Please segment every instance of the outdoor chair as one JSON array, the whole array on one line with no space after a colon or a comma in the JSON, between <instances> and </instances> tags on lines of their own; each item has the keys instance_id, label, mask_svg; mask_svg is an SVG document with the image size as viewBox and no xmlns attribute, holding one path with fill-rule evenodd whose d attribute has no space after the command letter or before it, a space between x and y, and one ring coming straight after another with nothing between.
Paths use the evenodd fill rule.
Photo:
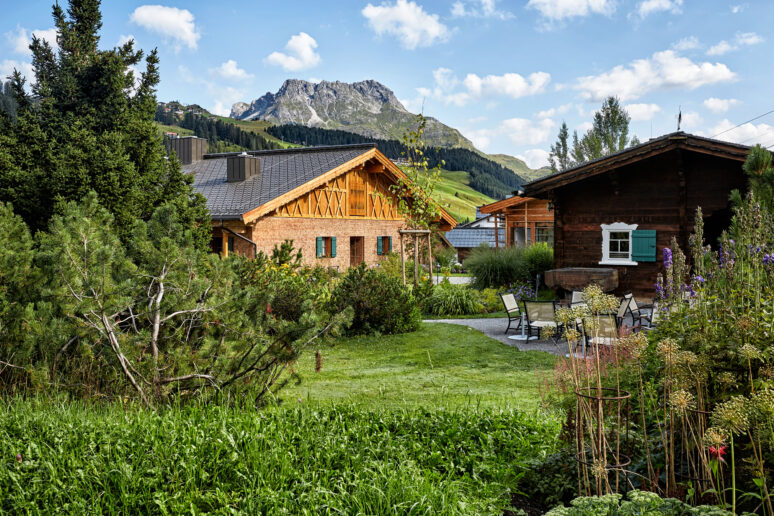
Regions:
<instances>
[{"instance_id":1,"label":"outdoor chair","mask_svg":"<svg viewBox=\"0 0 774 516\"><path fill-rule=\"evenodd\" d=\"M631 315L632 319L633 328L641 328L644 320L649 323L652 313L647 311L653 309L653 305L639 305L632 294L627 294L630 298L628 308L628 313Z\"/></svg>"},{"instance_id":2,"label":"outdoor chair","mask_svg":"<svg viewBox=\"0 0 774 516\"><path fill-rule=\"evenodd\" d=\"M602 313L583 320L583 333L587 348L599 349L603 347L609 347L614 345L619 335L619 319L616 314L606 314ZM593 321L595 327L590 327Z\"/></svg>"},{"instance_id":3,"label":"outdoor chair","mask_svg":"<svg viewBox=\"0 0 774 516\"><path fill-rule=\"evenodd\" d=\"M517 325L513 329L517 329L521 326L522 318L521 310L518 303L515 298L514 294L510 293L505 294L501 294L501 299L505 309L508 319L508 326L505 331L506 334L510 330L512 321L517 321Z\"/></svg>"},{"instance_id":4,"label":"outdoor chair","mask_svg":"<svg viewBox=\"0 0 774 516\"><path fill-rule=\"evenodd\" d=\"M580 304L584 304L583 293L582 291L575 290L571 292L570 307L572 307Z\"/></svg>"},{"instance_id":5,"label":"outdoor chair","mask_svg":"<svg viewBox=\"0 0 774 516\"><path fill-rule=\"evenodd\" d=\"M558 332L559 328L555 320L556 302L554 301L545 302L525 301L524 305L527 323L528 335L531 335L534 329L538 334L544 328L553 326Z\"/></svg>"},{"instance_id":6,"label":"outdoor chair","mask_svg":"<svg viewBox=\"0 0 774 516\"><path fill-rule=\"evenodd\" d=\"M646 305L638 307L641 311L640 322L640 330L651 330L655 328L661 315L660 312L660 308L658 302L654 301L652 305L650 305L650 311L646 315L641 312L648 306Z\"/></svg>"},{"instance_id":7,"label":"outdoor chair","mask_svg":"<svg viewBox=\"0 0 774 516\"><path fill-rule=\"evenodd\" d=\"M632 300L633 300L633 296L631 292L624 294L621 300L618 310L616 314L616 326L622 326L625 318L629 311L629 307Z\"/></svg>"}]
</instances>

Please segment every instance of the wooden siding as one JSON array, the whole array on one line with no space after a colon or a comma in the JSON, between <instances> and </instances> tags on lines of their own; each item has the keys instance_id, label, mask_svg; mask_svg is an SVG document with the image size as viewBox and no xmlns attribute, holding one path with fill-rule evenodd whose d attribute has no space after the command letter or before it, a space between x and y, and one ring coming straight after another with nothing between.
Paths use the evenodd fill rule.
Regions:
<instances>
[{"instance_id":1,"label":"wooden siding","mask_svg":"<svg viewBox=\"0 0 774 516\"><path fill-rule=\"evenodd\" d=\"M396 197L390 190L391 181L387 178L384 172L369 172L361 167L336 178L308 193L278 208L275 214L280 217L333 218L392 220L401 220L396 208ZM364 200L358 193L364 190ZM351 201L355 201L358 206L352 206ZM364 211L357 209L362 206ZM355 197L351 194L356 191Z\"/></svg>"},{"instance_id":2,"label":"wooden siding","mask_svg":"<svg viewBox=\"0 0 774 516\"><path fill-rule=\"evenodd\" d=\"M716 228L723 226L728 210L728 197L731 189L744 189L746 183L740 161L681 150L674 150L553 190L550 194L554 203L555 231L555 268L574 267L611 267L618 270L619 286L616 293L632 290L639 295L652 296L657 275L664 270L661 261L663 248L670 246L672 237L676 238L682 249L687 250L688 237L692 229L696 207L701 206L706 221L711 220ZM641 262L636 266L621 266L599 265L602 255L602 231L600 225L616 222L637 224L639 230L647 229L656 230L657 262ZM708 235L712 245L719 229L715 229L714 234Z\"/></svg>"}]
</instances>

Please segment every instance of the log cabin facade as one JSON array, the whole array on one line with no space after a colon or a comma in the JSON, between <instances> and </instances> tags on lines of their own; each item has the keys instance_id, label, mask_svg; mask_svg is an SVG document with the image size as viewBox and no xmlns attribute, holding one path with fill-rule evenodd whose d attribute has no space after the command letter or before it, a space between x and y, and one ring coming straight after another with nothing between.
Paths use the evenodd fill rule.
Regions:
<instances>
[{"instance_id":1,"label":"log cabin facade","mask_svg":"<svg viewBox=\"0 0 774 516\"><path fill-rule=\"evenodd\" d=\"M616 295L630 290L639 296L653 297L656 276L664 271L661 259L664 247L670 247L673 236L686 252L697 207L702 207L706 242L714 246L722 230L728 227L731 217L729 194L733 189L746 190L746 180L742 167L750 147L677 132L556 174L550 175L525 185L525 195L552 202L554 221L554 268L578 273L603 268L610 269L617 278Z\"/></svg>"},{"instance_id":2,"label":"log cabin facade","mask_svg":"<svg viewBox=\"0 0 774 516\"><path fill-rule=\"evenodd\" d=\"M372 144L364 144L201 155L202 159L184 165L183 170L194 177L193 188L206 198L213 225L212 250L224 256L233 253L254 258L261 251L269 256L274 248L289 238L302 253L304 263L342 269L362 263L373 265L398 248L401 229L405 228L405 221L397 210L398 199L390 187L406 175ZM442 209L438 228L445 230L453 228L457 222Z\"/></svg>"}]
</instances>

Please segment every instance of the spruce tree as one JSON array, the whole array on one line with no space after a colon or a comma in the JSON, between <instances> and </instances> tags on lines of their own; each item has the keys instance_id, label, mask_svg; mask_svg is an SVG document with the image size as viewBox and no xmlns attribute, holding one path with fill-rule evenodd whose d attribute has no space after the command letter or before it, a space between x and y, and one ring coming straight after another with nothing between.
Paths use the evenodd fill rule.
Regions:
<instances>
[{"instance_id":1,"label":"spruce tree","mask_svg":"<svg viewBox=\"0 0 774 516\"><path fill-rule=\"evenodd\" d=\"M143 62L143 50L135 50L133 40L107 51L99 48L102 21L99 0L71 0L66 12L57 4L53 8L58 47L56 51L44 40L34 37L30 46L34 73L30 95L24 87L25 79L16 71L12 77L11 86L18 107L16 121L5 120L5 140L0 150L0 201L10 202L33 231L45 228L60 203L84 198L89 191L95 191L101 204L113 214L118 232L125 241L136 218L148 219L156 207L167 203L175 206L185 226L195 232L197 246L204 248L209 240L209 219L204 198L192 191L192 178L182 173L179 160L166 158L160 135L154 124L159 60L155 49L145 57L145 69L137 78L132 68Z\"/></svg>"}]
</instances>

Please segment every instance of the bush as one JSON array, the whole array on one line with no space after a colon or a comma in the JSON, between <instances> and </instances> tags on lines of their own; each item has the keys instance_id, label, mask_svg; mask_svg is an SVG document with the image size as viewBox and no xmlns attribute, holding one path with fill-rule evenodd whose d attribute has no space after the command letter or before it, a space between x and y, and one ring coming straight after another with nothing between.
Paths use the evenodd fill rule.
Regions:
<instances>
[{"instance_id":1,"label":"bush","mask_svg":"<svg viewBox=\"0 0 774 516\"><path fill-rule=\"evenodd\" d=\"M508 284L527 281L532 282L537 274L541 274L553 266L553 249L545 243L538 243L528 247L515 246L503 248L493 248L483 245L472 250L471 255L464 261L464 266L473 276L472 286L478 289L490 288L497 288Z\"/></svg>"},{"instance_id":2,"label":"bush","mask_svg":"<svg viewBox=\"0 0 774 516\"><path fill-rule=\"evenodd\" d=\"M572 448L568 447L545 458L535 459L530 462L520 485L520 490L528 495L530 499L548 508L563 503L571 501L577 494L578 483L577 478L577 465Z\"/></svg>"},{"instance_id":3,"label":"bush","mask_svg":"<svg viewBox=\"0 0 774 516\"><path fill-rule=\"evenodd\" d=\"M712 506L704 506L692 507L674 498L662 498L656 493L634 490L627 494L627 500L622 500L621 494L612 494L596 497L579 497L572 501L570 507L558 507L548 512L545 516L626 516L649 515L661 515L688 516L693 515L716 516L731 516L731 512Z\"/></svg>"},{"instance_id":4,"label":"bush","mask_svg":"<svg viewBox=\"0 0 774 516\"><path fill-rule=\"evenodd\" d=\"M523 268L526 275L526 280L531 281L535 278L537 274L542 274L553 267L553 248L543 242L539 242L524 249L524 251L521 257L524 263Z\"/></svg>"},{"instance_id":5,"label":"bush","mask_svg":"<svg viewBox=\"0 0 774 516\"><path fill-rule=\"evenodd\" d=\"M484 308L484 312L490 313L502 311L504 308L498 289L492 288L486 288L480 292L480 300Z\"/></svg>"},{"instance_id":6,"label":"bush","mask_svg":"<svg viewBox=\"0 0 774 516\"><path fill-rule=\"evenodd\" d=\"M472 250L469 257L464 262L464 266L473 276L471 286L478 289L495 288L524 279L524 275L522 255L525 249L521 247L491 248L487 246L481 246Z\"/></svg>"},{"instance_id":7,"label":"bush","mask_svg":"<svg viewBox=\"0 0 774 516\"><path fill-rule=\"evenodd\" d=\"M410 332L418 329L421 319L421 313L417 304L409 289L403 285L400 279L376 269L369 269L363 264L357 267L351 268L335 287L331 296L330 307L332 313L338 313L351 306L355 312L352 324L347 331L349 335L374 333L389 334Z\"/></svg>"},{"instance_id":8,"label":"bush","mask_svg":"<svg viewBox=\"0 0 774 516\"><path fill-rule=\"evenodd\" d=\"M428 312L434 315L470 315L482 313L484 310L484 306L481 302L479 293L463 285L455 285L447 283L442 283L434 288L427 302L427 306Z\"/></svg>"}]
</instances>

